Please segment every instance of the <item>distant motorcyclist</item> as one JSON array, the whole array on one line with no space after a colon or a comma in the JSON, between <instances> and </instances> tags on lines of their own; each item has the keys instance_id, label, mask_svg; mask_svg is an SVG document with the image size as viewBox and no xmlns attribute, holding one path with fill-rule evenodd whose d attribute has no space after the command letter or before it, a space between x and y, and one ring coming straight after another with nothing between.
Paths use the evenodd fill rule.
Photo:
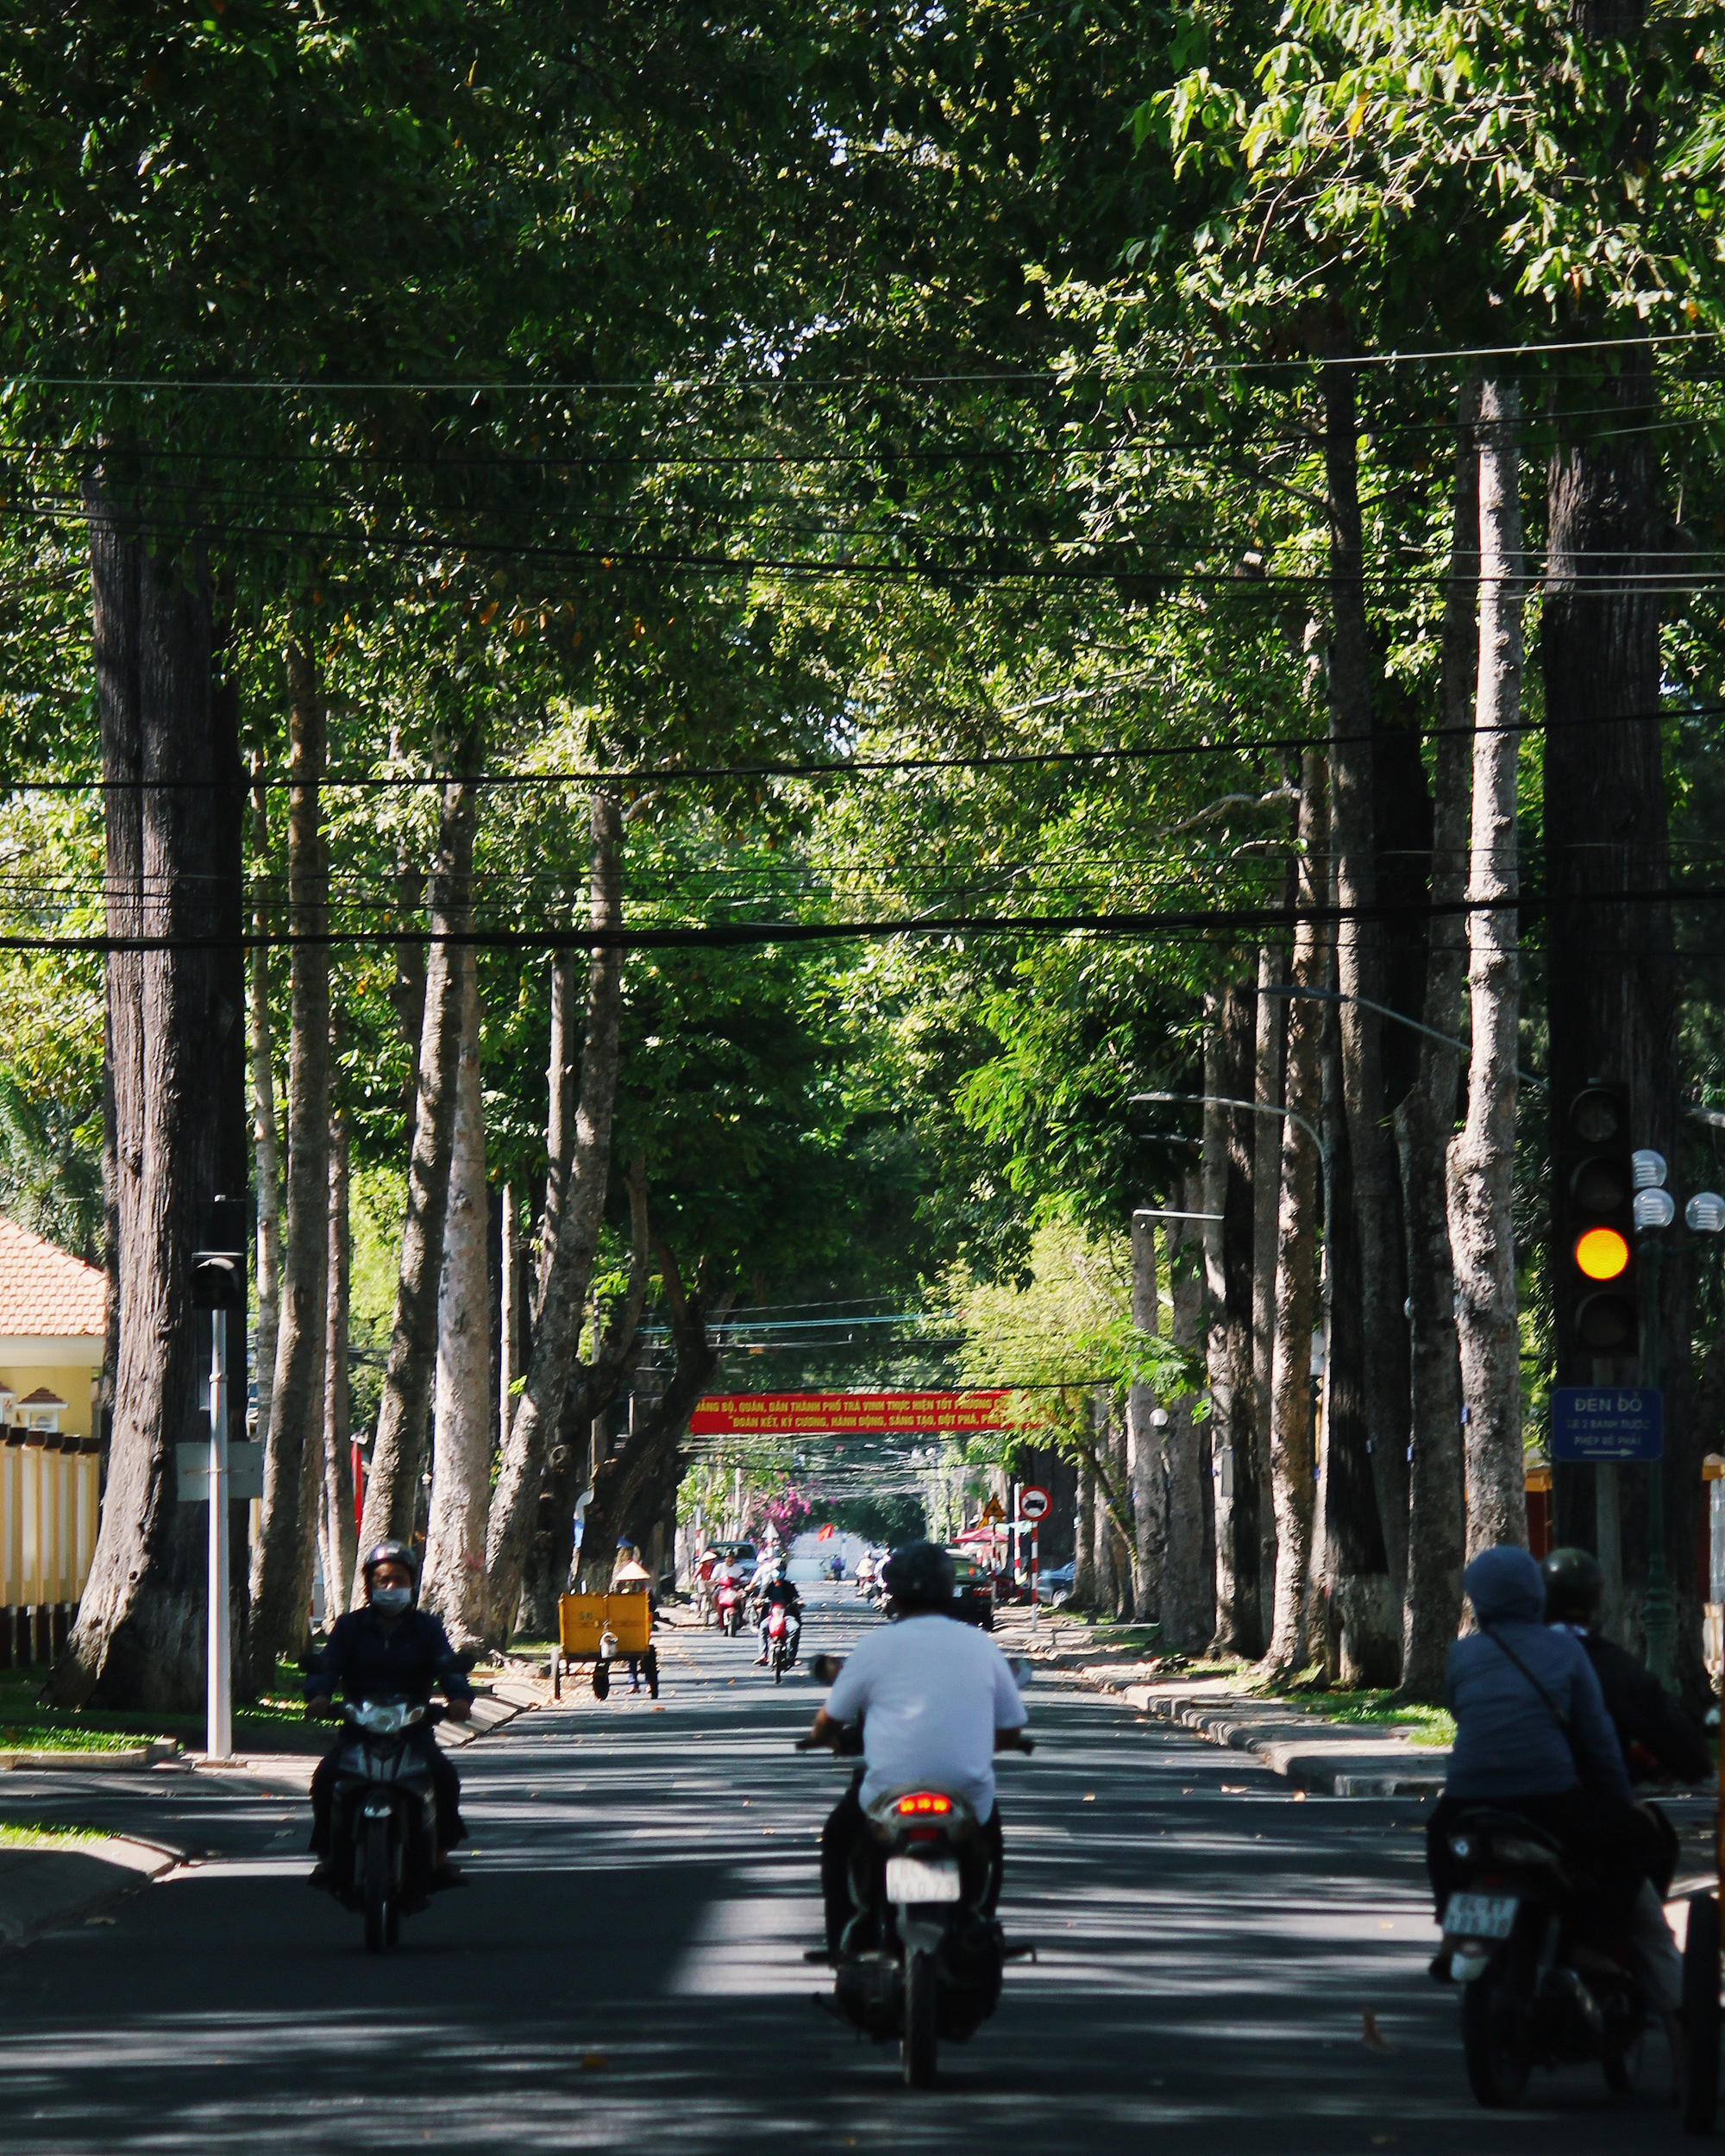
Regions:
<instances>
[{"instance_id":1,"label":"distant motorcyclist","mask_svg":"<svg viewBox=\"0 0 1725 2156\"><path fill-rule=\"evenodd\" d=\"M1592 1908L1597 1945L1613 1949L1628 1938L1643 1986L1661 2010L1671 2009L1671 1937L1653 1902L1665 1950L1634 1921L1637 1903L1655 1865L1656 1831L1635 1804L1623 1760L1588 1653L1572 1633L1545 1626L1546 1581L1534 1558L1519 1546L1500 1545L1480 1553L1462 1578L1480 1628L1450 1648L1447 1694L1457 1731L1443 1793L1427 1828L1427 1863L1440 1921L1454 1881L1451 1835L1458 1813L1484 1805L1515 1814L1554 1836L1595 1883L1596 1899ZM1449 1959L1440 1952L1432 1973L1446 1975Z\"/></svg>"},{"instance_id":2,"label":"distant motorcyclist","mask_svg":"<svg viewBox=\"0 0 1725 2156\"><path fill-rule=\"evenodd\" d=\"M840 1744L844 1725L861 1719L863 1763L822 1830L821 1875L828 1948L837 1952L854 1910L849 1882L851 1852L866 1829L864 1806L894 1790L930 1786L965 1800L976 1816L978 1853L989 1875L980 1904L991 1917L999 1896L1002 1844L993 1754L1018 1748L1027 1714L1010 1667L997 1646L978 1628L952 1618L955 1569L945 1550L923 1540L894 1551L883 1570L893 1623L872 1632L848 1658L800 1748Z\"/></svg>"},{"instance_id":3,"label":"distant motorcyclist","mask_svg":"<svg viewBox=\"0 0 1725 2156\"><path fill-rule=\"evenodd\" d=\"M759 1589L758 1634L761 1651L756 1658L756 1666L766 1666L769 1654L768 1630L773 1608L783 1607L793 1632L793 1661L803 1616L803 1607L798 1588L788 1577L788 1559L781 1555L776 1559L766 1582Z\"/></svg>"},{"instance_id":4,"label":"distant motorcyclist","mask_svg":"<svg viewBox=\"0 0 1725 2156\"><path fill-rule=\"evenodd\" d=\"M361 1571L367 1600L363 1607L338 1617L323 1648L311 1660L305 1686L308 1714L328 1714L337 1687L350 1702L390 1699L423 1706L436 1689L444 1691L451 1719L467 1720L472 1713L473 1691L440 1619L417 1607L420 1567L416 1551L406 1543L387 1539L366 1554ZM438 1836L436 1883L454 1884L456 1876L447 1852L467 1835L460 1812L460 1780L447 1755L436 1745L430 1723L420 1724L409 1739L427 1758L436 1802ZM310 1789L313 1818L311 1848L320 1860L310 1877L313 1885L326 1885L330 1816L338 1757L342 1746L339 1742L314 1771Z\"/></svg>"}]
</instances>

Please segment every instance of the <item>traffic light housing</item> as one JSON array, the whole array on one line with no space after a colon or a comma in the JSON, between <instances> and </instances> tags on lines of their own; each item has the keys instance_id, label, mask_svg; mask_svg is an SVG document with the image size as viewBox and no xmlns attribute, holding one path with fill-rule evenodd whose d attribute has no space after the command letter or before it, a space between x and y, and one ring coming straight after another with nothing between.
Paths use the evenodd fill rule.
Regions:
<instances>
[{"instance_id":1,"label":"traffic light housing","mask_svg":"<svg viewBox=\"0 0 1725 2156\"><path fill-rule=\"evenodd\" d=\"M1570 1352L1580 1362L1634 1355L1638 1346L1639 1312L1635 1275L1633 1165L1628 1087L1594 1081L1573 1096L1565 1112L1559 1161L1558 1222L1560 1231L1559 1263L1566 1275L1568 1293L1559 1303L1569 1307Z\"/></svg>"}]
</instances>

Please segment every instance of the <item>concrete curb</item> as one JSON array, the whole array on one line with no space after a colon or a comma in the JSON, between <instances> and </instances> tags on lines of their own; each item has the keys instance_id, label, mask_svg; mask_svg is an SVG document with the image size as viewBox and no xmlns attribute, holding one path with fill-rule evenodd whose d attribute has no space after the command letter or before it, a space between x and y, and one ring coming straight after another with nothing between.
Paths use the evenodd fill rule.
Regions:
<instances>
[{"instance_id":1,"label":"concrete curb","mask_svg":"<svg viewBox=\"0 0 1725 2156\"><path fill-rule=\"evenodd\" d=\"M159 1739L122 1750L97 1750L10 1748L0 1751L0 1771L110 1771L152 1767L179 1754L180 1748L178 1739Z\"/></svg>"},{"instance_id":2,"label":"concrete curb","mask_svg":"<svg viewBox=\"0 0 1725 2156\"><path fill-rule=\"evenodd\" d=\"M180 1851L126 1835L111 1835L95 1841L66 1845L54 1842L0 1848L0 1949L21 1946L42 1932L91 1917L104 1904L166 1874L185 1861Z\"/></svg>"},{"instance_id":3,"label":"concrete curb","mask_svg":"<svg viewBox=\"0 0 1725 2156\"><path fill-rule=\"evenodd\" d=\"M1120 1698L1139 1713L1188 1731L1212 1743L1250 1755L1306 1792L1342 1797L1428 1797L1441 1792L1449 1750L1352 1727L1276 1701L1253 1699L1215 1684L1189 1681L1138 1683L1120 1681L1130 1676L1130 1666L1088 1664L1057 1649L1038 1658L1069 1682Z\"/></svg>"}]
</instances>

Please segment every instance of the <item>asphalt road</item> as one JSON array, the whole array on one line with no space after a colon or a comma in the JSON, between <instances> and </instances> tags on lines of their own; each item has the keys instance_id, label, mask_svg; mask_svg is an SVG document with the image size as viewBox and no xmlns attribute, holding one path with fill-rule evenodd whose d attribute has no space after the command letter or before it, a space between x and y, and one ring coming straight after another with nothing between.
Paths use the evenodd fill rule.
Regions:
<instances>
[{"instance_id":1,"label":"asphalt road","mask_svg":"<svg viewBox=\"0 0 1725 2156\"><path fill-rule=\"evenodd\" d=\"M802 1677L775 1690L743 1642L684 1633L667 1641L662 1701L576 1691L464 1752L469 1886L408 1923L394 1956L367 1958L356 1920L304 1887L304 1805L174 1777L172 1788L118 1789L116 1777L0 1777L0 1817L98 1820L211 1853L87 1923L0 1957L0 2137L10 2152L455 2150L830 2148L1175 2152L1386 2150L1504 2156L1680 2145L1675 2115L1650 2096L1610 2098L1596 2070L1539 2078L1522 2113L1495 2118L1475 2109L1463 2078L1454 1996L1430 1984L1419 1803L1296 1798L1276 1776L1091 1694L1052 1684L1032 1691L1036 1758L1003 1761L1008 1932L1040 1941L1039 1960L1011 1966L1000 2011L968 2046L944 2049L941 2087L918 2096L898 2084L895 2053L862 2043L812 2002L831 1981L800 1957L819 1935L815 1837L844 1771L789 1749L819 1696ZM811 1614L806 1646L844 1647L863 1621L849 1595Z\"/></svg>"}]
</instances>

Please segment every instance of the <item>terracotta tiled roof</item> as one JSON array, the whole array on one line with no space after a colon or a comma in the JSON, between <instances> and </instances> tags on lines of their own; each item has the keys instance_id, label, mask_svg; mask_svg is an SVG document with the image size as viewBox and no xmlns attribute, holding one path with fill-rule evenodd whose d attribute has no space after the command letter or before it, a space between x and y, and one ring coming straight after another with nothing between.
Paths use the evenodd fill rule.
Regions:
<instances>
[{"instance_id":1,"label":"terracotta tiled roof","mask_svg":"<svg viewBox=\"0 0 1725 2156\"><path fill-rule=\"evenodd\" d=\"M30 1406L66 1407L68 1403L44 1385L21 1398L17 1404L25 1407Z\"/></svg>"},{"instance_id":2,"label":"terracotta tiled roof","mask_svg":"<svg viewBox=\"0 0 1725 2156\"><path fill-rule=\"evenodd\" d=\"M105 1275L79 1259L0 1216L0 1337L103 1335L104 1329Z\"/></svg>"}]
</instances>

